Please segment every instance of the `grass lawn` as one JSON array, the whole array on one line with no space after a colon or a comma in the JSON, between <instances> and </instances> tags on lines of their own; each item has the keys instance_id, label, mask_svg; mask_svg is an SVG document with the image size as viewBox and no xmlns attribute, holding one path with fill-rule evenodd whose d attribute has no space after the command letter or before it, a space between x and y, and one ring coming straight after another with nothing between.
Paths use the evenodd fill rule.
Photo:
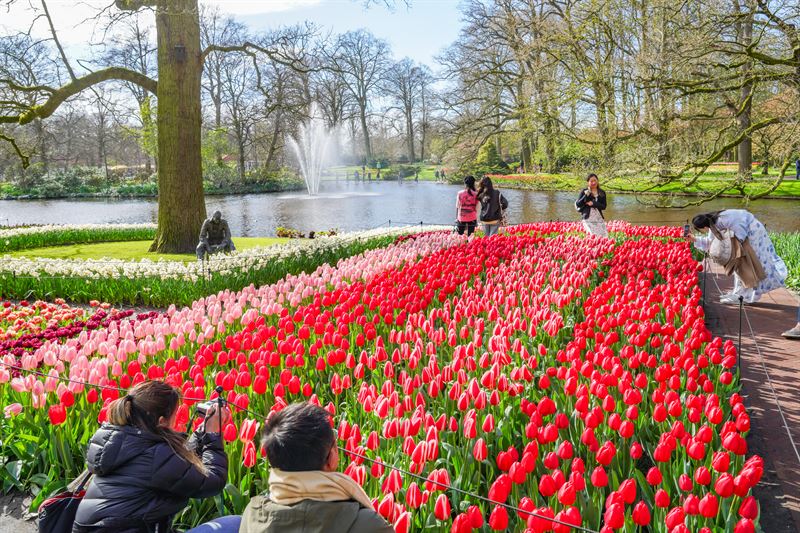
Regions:
<instances>
[{"instance_id":1,"label":"grass lawn","mask_svg":"<svg viewBox=\"0 0 800 533\"><path fill-rule=\"evenodd\" d=\"M600 177L601 187L611 192L638 192L642 191L668 193L699 193L717 191L721 187L729 186L735 179L735 174L730 172L712 171L706 173L692 184L688 185L688 180L683 181L679 180L651 189L653 178L632 178L626 177L608 178ZM500 185L515 188L558 191L567 190L575 190L585 187L585 179L584 175L565 174L513 174L506 177L494 178ZM776 196L800 198L800 181L794 179L794 173L787 176L770 196ZM752 181L744 185L744 193L755 194L766 191L774 184L775 175L764 176L757 172ZM726 194L740 195L743 191L738 188L728 188Z\"/></svg>"},{"instance_id":2,"label":"grass lawn","mask_svg":"<svg viewBox=\"0 0 800 533\"><path fill-rule=\"evenodd\" d=\"M140 241L115 242L61 246L29 249L11 253L10 255L18 257L37 257L63 259L97 259L106 258L130 260L136 260L147 259L155 261L160 259L172 261L192 261L197 260L193 254L162 254L147 252L152 240ZM260 237L256 238L234 237L234 242L238 250L284 243L290 239Z\"/></svg>"},{"instance_id":3,"label":"grass lawn","mask_svg":"<svg viewBox=\"0 0 800 533\"><path fill-rule=\"evenodd\" d=\"M352 180L355 171L362 172L362 167L358 166L339 166L327 169L327 173L322 177L325 181L334 180L337 174L341 180L348 174ZM438 166L416 164L419 169L419 180L424 181L435 181L435 171L442 167ZM382 179L387 173L396 178L396 171L391 167L381 169ZM366 172L371 172L374 181L378 169L368 167ZM414 181L414 175L405 178L406 181Z\"/></svg>"}]
</instances>

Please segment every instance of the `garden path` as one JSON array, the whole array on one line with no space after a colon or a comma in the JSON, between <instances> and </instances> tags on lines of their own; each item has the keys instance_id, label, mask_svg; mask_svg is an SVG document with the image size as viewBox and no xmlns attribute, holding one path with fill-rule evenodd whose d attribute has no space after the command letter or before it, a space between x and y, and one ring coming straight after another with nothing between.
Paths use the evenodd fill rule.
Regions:
<instances>
[{"instance_id":1,"label":"garden path","mask_svg":"<svg viewBox=\"0 0 800 533\"><path fill-rule=\"evenodd\" d=\"M797 451L800 446L800 397L797 392L800 381L800 342L783 338L779 334L795 324L798 298L784 288L764 295L759 303L746 306L742 317L741 352L742 393L751 418L751 431L748 437L749 452L761 455L765 461L765 472L763 480L753 491L761 506L761 531L772 533L788 533L800 531L800 458ZM708 325L713 333L738 343L739 331L739 306L728 306L717 303L719 294L732 288L733 280L723 274L721 268L711 268L706 281L706 312Z\"/></svg>"}]
</instances>

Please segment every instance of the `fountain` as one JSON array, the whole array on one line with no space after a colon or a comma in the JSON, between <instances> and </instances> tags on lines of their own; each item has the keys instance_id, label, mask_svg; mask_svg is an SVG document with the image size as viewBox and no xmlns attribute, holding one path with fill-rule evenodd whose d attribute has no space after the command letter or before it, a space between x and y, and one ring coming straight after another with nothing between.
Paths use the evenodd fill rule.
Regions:
<instances>
[{"instance_id":1,"label":"fountain","mask_svg":"<svg viewBox=\"0 0 800 533\"><path fill-rule=\"evenodd\" d=\"M334 134L327 128L324 120L319 113L316 105L312 105L310 111L310 118L299 125L297 137L289 136L288 143L294 152L300 166L300 170L306 183L309 195L314 196L318 194L322 171L325 163L328 149Z\"/></svg>"}]
</instances>

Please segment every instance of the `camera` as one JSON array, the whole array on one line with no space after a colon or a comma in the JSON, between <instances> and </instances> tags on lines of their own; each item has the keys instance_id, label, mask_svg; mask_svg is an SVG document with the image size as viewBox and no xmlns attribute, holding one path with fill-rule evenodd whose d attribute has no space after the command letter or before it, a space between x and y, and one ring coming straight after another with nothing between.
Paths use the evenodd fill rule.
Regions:
<instances>
[{"instance_id":1,"label":"camera","mask_svg":"<svg viewBox=\"0 0 800 533\"><path fill-rule=\"evenodd\" d=\"M218 402L218 400L213 400L204 402L195 405L195 416L205 418L210 408ZM222 399L223 406L226 402Z\"/></svg>"},{"instance_id":2,"label":"camera","mask_svg":"<svg viewBox=\"0 0 800 533\"><path fill-rule=\"evenodd\" d=\"M688 237L689 236L690 228L689 224L685 224L683 227L683 235L684 237Z\"/></svg>"}]
</instances>

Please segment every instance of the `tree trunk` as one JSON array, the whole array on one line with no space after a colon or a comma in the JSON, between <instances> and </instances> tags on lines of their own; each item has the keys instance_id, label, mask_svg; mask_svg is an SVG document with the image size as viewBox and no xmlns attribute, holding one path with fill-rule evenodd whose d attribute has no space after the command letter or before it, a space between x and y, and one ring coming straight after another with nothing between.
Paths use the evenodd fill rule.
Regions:
<instances>
[{"instance_id":1,"label":"tree trunk","mask_svg":"<svg viewBox=\"0 0 800 533\"><path fill-rule=\"evenodd\" d=\"M195 250L201 225L206 215L203 188L201 162L201 100L200 96L202 65L201 61L198 0L159 0L156 16L158 48L158 184L159 188L158 227L150 251L166 253L189 253Z\"/></svg>"},{"instance_id":2,"label":"tree trunk","mask_svg":"<svg viewBox=\"0 0 800 533\"><path fill-rule=\"evenodd\" d=\"M413 118L409 110L406 114L407 142L409 159L410 164L415 162L414 135Z\"/></svg>"},{"instance_id":3,"label":"tree trunk","mask_svg":"<svg viewBox=\"0 0 800 533\"><path fill-rule=\"evenodd\" d=\"M49 174L49 158L47 141L46 136L47 136L43 120L35 120L35 127L37 138L37 142L39 150L40 161L42 162L45 174Z\"/></svg>"},{"instance_id":4,"label":"tree trunk","mask_svg":"<svg viewBox=\"0 0 800 533\"><path fill-rule=\"evenodd\" d=\"M370 140L367 123L366 116L366 103L360 105L360 116L362 131L364 138L364 142L365 156L368 166L372 160L372 153Z\"/></svg>"},{"instance_id":5,"label":"tree trunk","mask_svg":"<svg viewBox=\"0 0 800 533\"><path fill-rule=\"evenodd\" d=\"M747 181L752 181L752 137L748 135L738 144L738 172L740 180ZM737 125L740 132L748 129L751 125L753 82L748 80L741 88L740 99L742 106L737 117ZM740 43L745 47L749 47L752 43L753 21L753 9L748 5L748 14L741 26ZM753 67L752 60L746 60L742 67L742 76L747 79L750 75Z\"/></svg>"}]
</instances>

